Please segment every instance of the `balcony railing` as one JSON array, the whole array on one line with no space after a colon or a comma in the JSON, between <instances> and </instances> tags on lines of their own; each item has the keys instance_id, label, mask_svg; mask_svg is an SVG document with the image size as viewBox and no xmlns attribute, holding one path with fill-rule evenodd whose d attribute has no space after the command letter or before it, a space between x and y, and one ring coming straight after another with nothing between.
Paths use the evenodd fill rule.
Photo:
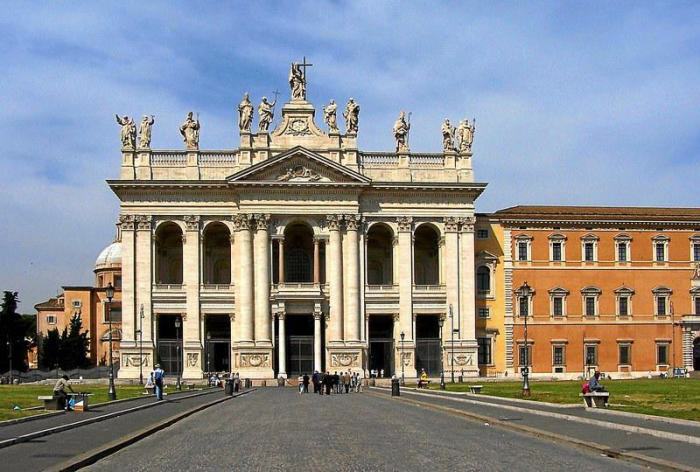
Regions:
<instances>
[{"instance_id":1,"label":"balcony railing","mask_svg":"<svg viewBox=\"0 0 700 472\"><path fill-rule=\"evenodd\" d=\"M235 166L237 162L237 153L234 151L200 151L199 156L199 165L203 167L228 167Z\"/></svg>"},{"instance_id":2,"label":"balcony railing","mask_svg":"<svg viewBox=\"0 0 700 472\"><path fill-rule=\"evenodd\" d=\"M178 167L187 165L187 154L183 151L152 151L150 159L150 164L154 167Z\"/></svg>"},{"instance_id":3,"label":"balcony railing","mask_svg":"<svg viewBox=\"0 0 700 472\"><path fill-rule=\"evenodd\" d=\"M153 288L155 289L153 290L166 291L179 291L183 289L184 285L182 284L154 284Z\"/></svg>"},{"instance_id":4,"label":"balcony railing","mask_svg":"<svg viewBox=\"0 0 700 472\"><path fill-rule=\"evenodd\" d=\"M399 285L381 285L367 284L366 286L366 290L370 292L388 292L397 291L399 287L397 286Z\"/></svg>"},{"instance_id":5,"label":"balcony railing","mask_svg":"<svg viewBox=\"0 0 700 472\"><path fill-rule=\"evenodd\" d=\"M312 282L285 282L279 283L275 287L279 290L312 289L316 288L320 288L321 284L317 284Z\"/></svg>"},{"instance_id":6,"label":"balcony railing","mask_svg":"<svg viewBox=\"0 0 700 472\"><path fill-rule=\"evenodd\" d=\"M227 291L232 289L234 285L228 284L206 284L206 283L201 285L203 290L215 291Z\"/></svg>"},{"instance_id":7,"label":"balcony railing","mask_svg":"<svg viewBox=\"0 0 700 472\"><path fill-rule=\"evenodd\" d=\"M415 285L414 284L413 289L418 292L440 292L445 290L445 285L441 285L435 284L437 285Z\"/></svg>"}]
</instances>

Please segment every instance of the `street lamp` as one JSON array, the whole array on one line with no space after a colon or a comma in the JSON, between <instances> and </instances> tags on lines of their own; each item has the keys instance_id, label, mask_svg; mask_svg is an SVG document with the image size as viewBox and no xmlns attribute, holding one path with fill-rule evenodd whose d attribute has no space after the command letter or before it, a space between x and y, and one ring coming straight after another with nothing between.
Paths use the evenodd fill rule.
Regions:
<instances>
[{"instance_id":1,"label":"street lamp","mask_svg":"<svg viewBox=\"0 0 700 472\"><path fill-rule=\"evenodd\" d=\"M530 361L529 357L528 334L529 301L529 297L532 295L532 290L529 286L526 281L525 281L518 291L520 298L525 300L525 310L520 310L520 315L524 317L524 343L525 347L524 352L524 366L522 370L523 383L522 388L522 395L530 397L529 372L529 367Z\"/></svg>"},{"instance_id":2,"label":"street lamp","mask_svg":"<svg viewBox=\"0 0 700 472\"><path fill-rule=\"evenodd\" d=\"M207 370L208 374L211 374L210 359L210 348L211 336L211 332L207 332L206 336L207 342L206 348L207 358Z\"/></svg>"},{"instance_id":3,"label":"street lamp","mask_svg":"<svg viewBox=\"0 0 700 472\"><path fill-rule=\"evenodd\" d=\"M12 346L11 337L10 337L6 344L7 344L8 348L9 364L9 381L10 385L13 385L13 368L12 361L13 363Z\"/></svg>"},{"instance_id":4,"label":"street lamp","mask_svg":"<svg viewBox=\"0 0 700 472\"><path fill-rule=\"evenodd\" d=\"M112 401L117 399L114 381L113 349L112 317L111 314L111 303L114 296L114 287L110 281L105 290L105 294L107 299L108 323L109 355L109 376L108 399Z\"/></svg>"},{"instance_id":5,"label":"street lamp","mask_svg":"<svg viewBox=\"0 0 700 472\"><path fill-rule=\"evenodd\" d=\"M180 348L180 332L181 322L179 316L175 318L176 338L177 342L176 346L177 356L177 367L176 365L177 372L176 389L181 391L180 364L181 355Z\"/></svg>"},{"instance_id":6,"label":"street lamp","mask_svg":"<svg viewBox=\"0 0 700 472\"><path fill-rule=\"evenodd\" d=\"M139 373L140 385L144 385L143 378L143 352L142 348L143 330L144 308L143 304L140 305L139 326L138 334L139 336Z\"/></svg>"},{"instance_id":7,"label":"street lamp","mask_svg":"<svg viewBox=\"0 0 700 472\"><path fill-rule=\"evenodd\" d=\"M453 307L451 303L449 306L449 317L451 321L451 358L450 362L451 366L451 382L455 384L454 369L454 337L455 331L454 324Z\"/></svg>"},{"instance_id":8,"label":"street lamp","mask_svg":"<svg viewBox=\"0 0 700 472\"><path fill-rule=\"evenodd\" d=\"M403 387L405 385L404 354L404 344L405 334L403 331L400 333L401 347L401 354L400 358L401 366L401 383Z\"/></svg>"},{"instance_id":9,"label":"street lamp","mask_svg":"<svg viewBox=\"0 0 700 472\"><path fill-rule=\"evenodd\" d=\"M441 315L438 320L440 331L440 355L441 359L440 382L440 389L445 390L446 388L444 374L444 367L443 344L443 331L444 319Z\"/></svg>"}]
</instances>

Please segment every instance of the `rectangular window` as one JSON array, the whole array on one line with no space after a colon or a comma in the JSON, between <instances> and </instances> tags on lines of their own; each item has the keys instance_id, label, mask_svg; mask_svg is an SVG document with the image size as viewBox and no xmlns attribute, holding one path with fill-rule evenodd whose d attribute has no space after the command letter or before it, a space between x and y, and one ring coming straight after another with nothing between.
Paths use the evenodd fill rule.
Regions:
<instances>
[{"instance_id":1,"label":"rectangular window","mask_svg":"<svg viewBox=\"0 0 700 472\"><path fill-rule=\"evenodd\" d=\"M522 241L518 243L518 260L523 261L524 261L528 260L528 244L529 243Z\"/></svg>"},{"instance_id":2,"label":"rectangular window","mask_svg":"<svg viewBox=\"0 0 700 472\"><path fill-rule=\"evenodd\" d=\"M519 297L519 314L522 318L523 317L529 316L529 301L527 297Z\"/></svg>"},{"instance_id":3,"label":"rectangular window","mask_svg":"<svg viewBox=\"0 0 700 472\"><path fill-rule=\"evenodd\" d=\"M699 297L695 297L694 300L695 315L700 315L700 295Z\"/></svg>"},{"instance_id":4,"label":"rectangular window","mask_svg":"<svg viewBox=\"0 0 700 472\"><path fill-rule=\"evenodd\" d=\"M120 290L122 287L122 278L120 275L116 275L114 278L114 287L115 289Z\"/></svg>"},{"instance_id":5,"label":"rectangular window","mask_svg":"<svg viewBox=\"0 0 700 472\"><path fill-rule=\"evenodd\" d=\"M665 261L665 244L662 242L659 242L655 243L655 251L656 259L654 259L658 262L662 262Z\"/></svg>"},{"instance_id":6,"label":"rectangular window","mask_svg":"<svg viewBox=\"0 0 700 472\"><path fill-rule=\"evenodd\" d=\"M477 229L476 234L477 239L488 239L489 237L489 233L488 229Z\"/></svg>"},{"instance_id":7,"label":"rectangular window","mask_svg":"<svg viewBox=\"0 0 700 472\"><path fill-rule=\"evenodd\" d=\"M693 260L696 262L700 262L700 243L693 243Z\"/></svg>"},{"instance_id":8,"label":"rectangular window","mask_svg":"<svg viewBox=\"0 0 700 472\"><path fill-rule=\"evenodd\" d=\"M618 308L619 316L628 316L629 312L629 298L626 296L620 296L618 302Z\"/></svg>"},{"instance_id":9,"label":"rectangular window","mask_svg":"<svg viewBox=\"0 0 700 472\"><path fill-rule=\"evenodd\" d=\"M618 261L621 262L626 262L627 260L627 243L625 242L619 242L618 245Z\"/></svg>"},{"instance_id":10,"label":"rectangular window","mask_svg":"<svg viewBox=\"0 0 700 472\"><path fill-rule=\"evenodd\" d=\"M565 365L565 346L553 346L553 365L556 366L561 366Z\"/></svg>"},{"instance_id":11,"label":"rectangular window","mask_svg":"<svg viewBox=\"0 0 700 472\"><path fill-rule=\"evenodd\" d=\"M46 319L48 324L50 324L52 325L57 323L57 319L55 315L47 315Z\"/></svg>"},{"instance_id":12,"label":"rectangular window","mask_svg":"<svg viewBox=\"0 0 700 472\"><path fill-rule=\"evenodd\" d=\"M552 245L552 260L555 261L562 261L562 243L560 242L553 242Z\"/></svg>"},{"instance_id":13,"label":"rectangular window","mask_svg":"<svg viewBox=\"0 0 700 472\"><path fill-rule=\"evenodd\" d=\"M667 344L657 344L657 364L660 365L668 365L668 353L669 345Z\"/></svg>"},{"instance_id":14,"label":"rectangular window","mask_svg":"<svg viewBox=\"0 0 700 472\"><path fill-rule=\"evenodd\" d=\"M478 343L478 363L484 365L492 365L492 345L491 338L487 337L481 337L477 339Z\"/></svg>"},{"instance_id":15,"label":"rectangular window","mask_svg":"<svg viewBox=\"0 0 700 472\"><path fill-rule=\"evenodd\" d=\"M523 366L531 365L531 354L532 356L531 346L528 346L527 349L524 345L520 345L519 348L519 365L525 367Z\"/></svg>"},{"instance_id":16,"label":"rectangular window","mask_svg":"<svg viewBox=\"0 0 700 472\"><path fill-rule=\"evenodd\" d=\"M584 260L588 262L594 261L594 243L590 242L586 242L584 245Z\"/></svg>"},{"instance_id":17,"label":"rectangular window","mask_svg":"<svg viewBox=\"0 0 700 472\"><path fill-rule=\"evenodd\" d=\"M595 303L596 305L596 297L592 296L588 296L586 297L585 298L585 316L592 317L596 316Z\"/></svg>"},{"instance_id":18,"label":"rectangular window","mask_svg":"<svg viewBox=\"0 0 700 472\"><path fill-rule=\"evenodd\" d=\"M108 322L110 318L110 316L113 323L117 323L122 321L122 314L121 307L117 306L114 306L107 310L106 311L105 321Z\"/></svg>"},{"instance_id":19,"label":"rectangular window","mask_svg":"<svg viewBox=\"0 0 700 472\"><path fill-rule=\"evenodd\" d=\"M597 345L585 345L586 363L587 366L597 366L598 362L597 361Z\"/></svg>"},{"instance_id":20,"label":"rectangular window","mask_svg":"<svg viewBox=\"0 0 700 472\"><path fill-rule=\"evenodd\" d=\"M657 299L657 315L659 316L663 316L667 315L666 307L667 305L667 301L666 296L658 296Z\"/></svg>"},{"instance_id":21,"label":"rectangular window","mask_svg":"<svg viewBox=\"0 0 700 472\"><path fill-rule=\"evenodd\" d=\"M619 350L619 365L631 365L631 345L627 344L621 344L618 346Z\"/></svg>"},{"instance_id":22,"label":"rectangular window","mask_svg":"<svg viewBox=\"0 0 700 472\"><path fill-rule=\"evenodd\" d=\"M562 297L556 296L558 297L553 297L553 316L558 317L564 316L563 315L563 297Z\"/></svg>"},{"instance_id":23,"label":"rectangular window","mask_svg":"<svg viewBox=\"0 0 700 472\"><path fill-rule=\"evenodd\" d=\"M479 316L479 318L485 318L483 319L490 318L490 309L488 308L479 308L478 314Z\"/></svg>"}]
</instances>

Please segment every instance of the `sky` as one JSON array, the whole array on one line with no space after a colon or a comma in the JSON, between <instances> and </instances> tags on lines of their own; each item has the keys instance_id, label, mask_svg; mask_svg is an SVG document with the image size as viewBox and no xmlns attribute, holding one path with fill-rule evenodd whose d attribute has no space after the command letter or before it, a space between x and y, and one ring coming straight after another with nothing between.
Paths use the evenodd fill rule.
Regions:
<instances>
[{"instance_id":1,"label":"sky","mask_svg":"<svg viewBox=\"0 0 700 472\"><path fill-rule=\"evenodd\" d=\"M313 65L308 72L308 97L318 109L332 98L342 106L351 96L361 105L359 147L368 151L392 151L394 146L391 128L400 110L411 111L411 151L440 152L442 121L477 117L473 164L477 180L489 185L477 202L477 211L486 212L518 204L700 206L700 3L677 1L553 2L317 1L236 2L124 1L114 2L15 2L3 9L0 87L0 218L0 290L19 291L21 313L34 313L33 305L59 293L61 286L93 284L94 259L114 238L119 203L104 181L118 176L120 161L119 129L113 114L136 116L155 114L152 148L182 149L178 127L189 110L200 113L202 149L233 149L238 142L236 105L247 90L255 104L278 89L287 100L289 63L305 56Z\"/></svg>"}]
</instances>

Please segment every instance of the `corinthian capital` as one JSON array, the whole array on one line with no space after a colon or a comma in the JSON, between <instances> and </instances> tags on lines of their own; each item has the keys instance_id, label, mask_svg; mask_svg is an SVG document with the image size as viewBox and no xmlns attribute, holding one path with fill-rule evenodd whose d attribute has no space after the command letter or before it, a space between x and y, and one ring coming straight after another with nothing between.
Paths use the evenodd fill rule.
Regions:
<instances>
[{"instance_id":1,"label":"corinthian capital","mask_svg":"<svg viewBox=\"0 0 700 472\"><path fill-rule=\"evenodd\" d=\"M137 225L137 229L140 230L148 230L150 231L152 227L152 220L150 216L146 215L136 215L135 217L135 221Z\"/></svg>"},{"instance_id":2,"label":"corinthian capital","mask_svg":"<svg viewBox=\"0 0 700 472\"><path fill-rule=\"evenodd\" d=\"M255 214L254 216L256 224L256 229L259 231L264 230L268 230L270 221L270 215L268 214Z\"/></svg>"},{"instance_id":3,"label":"corinthian capital","mask_svg":"<svg viewBox=\"0 0 700 472\"><path fill-rule=\"evenodd\" d=\"M119 223L121 227L122 230L134 230L134 227L135 219L134 215L120 215L119 218Z\"/></svg>"},{"instance_id":4,"label":"corinthian capital","mask_svg":"<svg viewBox=\"0 0 700 472\"><path fill-rule=\"evenodd\" d=\"M250 215L246 214L238 214L233 217L234 232L235 231L249 230L251 227L251 219Z\"/></svg>"},{"instance_id":5,"label":"corinthian capital","mask_svg":"<svg viewBox=\"0 0 700 472\"><path fill-rule=\"evenodd\" d=\"M187 231L195 231L199 230L200 226L200 222L201 220L199 216L197 215L187 215L183 218L185 223Z\"/></svg>"},{"instance_id":6,"label":"corinthian capital","mask_svg":"<svg viewBox=\"0 0 700 472\"><path fill-rule=\"evenodd\" d=\"M397 217L398 231L401 232L410 232L412 229L413 218L410 216L399 216L401 217Z\"/></svg>"},{"instance_id":7,"label":"corinthian capital","mask_svg":"<svg viewBox=\"0 0 700 472\"><path fill-rule=\"evenodd\" d=\"M474 230L474 226L476 222L476 218L474 217L463 217L458 219L461 225L461 228L462 232L473 232Z\"/></svg>"},{"instance_id":8,"label":"corinthian capital","mask_svg":"<svg viewBox=\"0 0 700 472\"><path fill-rule=\"evenodd\" d=\"M326 218L327 224L328 222L328 227L330 231L336 231L340 230L340 223L342 219L342 216L338 215L327 215Z\"/></svg>"},{"instance_id":9,"label":"corinthian capital","mask_svg":"<svg viewBox=\"0 0 700 472\"><path fill-rule=\"evenodd\" d=\"M359 225L361 221L361 216L358 214L348 214L343 217L346 223L346 229L349 231L357 231Z\"/></svg>"},{"instance_id":10,"label":"corinthian capital","mask_svg":"<svg viewBox=\"0 0 700 472\"><path fill-rule=\"evenodd\" d=\"M459 222L460 224L459 218L450 216L451 217L444 217L443 220L445 227L445 231L448 232L457 232L459 229Z\"/></svg>"}]
</instances>

